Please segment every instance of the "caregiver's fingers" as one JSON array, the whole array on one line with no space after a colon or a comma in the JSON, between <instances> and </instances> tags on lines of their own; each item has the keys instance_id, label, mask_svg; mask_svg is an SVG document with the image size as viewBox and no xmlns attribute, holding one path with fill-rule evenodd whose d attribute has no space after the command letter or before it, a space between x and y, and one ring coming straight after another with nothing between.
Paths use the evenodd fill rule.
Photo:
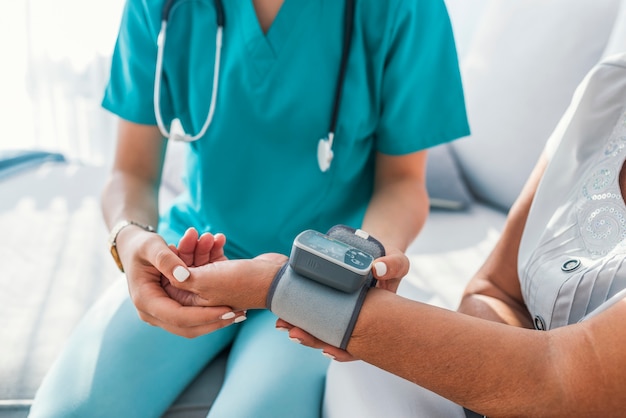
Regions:
<instances>
[{"instance_id":1,"label":"caregiver's fingers","mask_svg":"<svg viewBox=\"0 0 626 418\"><path fill-rule=\"evenodd\" d=\"M279 330L284 331L289 331L292 327L293 329L293 325L282 319L278 318L276 321L276 323L275 327Z\"/></svg>"},{"instance_id":2,"label":"caregiver's fingers","mask_svg":"<svg viewBox=\"0 0 626 418\"><path fill-rule=\"evenodd\" d=\"M151 325L160 327L174 334L187 338L194 338L217 330L233 324L243 322L246 318L246 313L242 311L233 312L229 307L196 307L182 306L175 301L166 296L155 299L152 305L145 310L138 310L140 318Z\"/></svg>"},{"instance_id":3,"label":"caregiver's fingers","mask_svg":"<svg viewBox=\"0 0 626 418\"><path fill-rule=\"evenodd\" d=\"M137 299L142 299L142 286L149 282L159 282L161 274L165 276L170 280L184 281L189 277L190 273L185 262L179 256L177 251L173 251L171 246L167 245L160 235L153 233L146 232L144 238L140 237L134 243L136 247L135 253L131 259L124 262L125 269L130 288L134 288L135 294ZM139 233L144 233L141 229Z\"/></svg>"},{"instance_id":4,"label":"caregiver's fingers","mask_svg":"<svg viewBox=\"0 0 626 418\"><path fill-rule=\"evenodd\" d=\"M167 323L159 324L155 325L173 334L187 338L196 338L216 331L238 323L242 322L246 319L246 315L240 315L232 319L221 320L197 326L184 328L177 327Z\"/></svg>"},{"instance_id":5,"label":"caregiver's fingers","mask_svg":"<svg viewBox=\"0 0 626 418\"><path fill-rule=\"evenodd\" d=\"M340 362L353 361L357 359L346 351L326 343L318 339L300 328L296 327L284 320L279 318L276 322L276 328L287 333L290 340L308 347L322 350L322 353L326 356Z\"/></svg>"},{"instance_id":6,"label":"caregiver's fingers","mask_svg":"<svg viewBox=\"0 0 626 418\"><path fill-rule=\"evenodd\" d=\"M373 266L373 272L375 277L380 280L400 279L408 273L410 265L410 261L405 254L398 252L394 252L394 253L381 257L375 260Z\"/></svg>"},{"instance_id":7,"label":"caregiver's fingers","mask_svg":"<svg viewBox=\"0 0 626 418\"><path fill-rule=\"evenodd\" d=\"M356 360L357 359L346 351L332 345L326 343L313 336L302 329L297 327L293 327L288 331L289 339L293 342L301 344L308 347L321 350L323 355L337 361L343 362Z\"/></svg>"}]
</instances>

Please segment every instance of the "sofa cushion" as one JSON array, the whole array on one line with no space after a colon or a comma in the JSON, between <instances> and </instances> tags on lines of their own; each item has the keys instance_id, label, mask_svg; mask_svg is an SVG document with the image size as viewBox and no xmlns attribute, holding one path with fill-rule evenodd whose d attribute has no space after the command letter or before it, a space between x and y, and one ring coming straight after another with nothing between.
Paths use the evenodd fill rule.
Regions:
<instances>
[{"instance_id":1,"label":"sofa cushion","mask_svg":"<svg viewBox=\"0 0 626 418\"><path fill-rule=\"evenodd\" d=\"M421 232L406 251L411 263L410 272L401 282L398 292L401 296L449 309L456 309L466 284L482 264L498 239L506 219L506 213L476 201L465 211L432 211Z\"/></svg>"},{"instance_id":2,"label":"sofa cushion","mask_svg":"<svg viewBox=\"0 0 626 418\"><path fill-rule=\"evenodd\" d=\"M472 200L471 194L468 190L458 168L454 157L451 152L450 144L443 144L429 149L428 154L426 180L430 201L431 208L435 208L452 210L465 209L471 204Z\"/></svg>"},{"instance_id":3,"label":"sofa cushion","mask_svg":"<svg viewBox=\"0 0 626 418\"><path fill-rule=\"evenodd\" d=\"M610 36L615 17L620 5L620 0L546 0L504 1L493 0L488 4L469 48L462 61L462 68L468 112L472 135L453 143L465 179L476 197L506 210L516 198L550 134L566 108L576 87L586 74L600 59Z\"/></svg>"},{"instance_id":4,"label":"sofa cushion","mask_svg":"<svg viewBox=\"0 0 626 418\"><path fill-rule=\"evenodd\" d=\"M626 0L622 0L620 9L615 19L615 24L613 28L608 42L604 52L605 57L619 53L626 52Z\"/></svg>"},{"instance_id":5,"label":"sofa cushion","mask_svg":"<svg viewBox=\"0 0 626 418\"><path fill-rule=\"evenodd\" d=\"M0 196L9 196L0 200L0 229L4 238L0 246L0 276L2 291L0 295L0 341L4 344L0 364L0 416L4 418L22 418L27 416L35 392L75 326L106 289L121 277L108 252L107 233L99 204L99 196L108 174L107 169L70 162L57 161L59 156L34 153L23 155L29 169L8 176L0 176ZM164 416L168 418L205 416L222 383L226 364L224 352L196 378L195 384L182 393ZM35 160L46 162L32 168Z\"/></svg>"},{"instance_id":6,"label":"sofa cushion","mask_svg":"<svg viewBox=\"0 0 626 418\"><path fill-rule=\"evenodd\" d=\"M0 336L4 349L0 363L0 416L8 412L25 414L42 379L77 322L103 291L119 274L107 251L107 235L98 201L107 173L104 168L54 161L0 180L0 228L3 238L0 248L0 276L2 291L0 295Z\"/></svg>"},{"instance_id":7,"label":"sofa cushion","mask_svg":"<svg viewBox=\"0 0 626 418\"><path fill-rule=\"evenodd\" d=\"M62 162L66 160L63 154L36 150L5 150L0 152L0 179L22 172L23 170L34 169L47 162Z\"/></svg>"},{"instance_id":8,"label":"sofa cushion","mask_svg":"<svg viewBox=\"0 0 626 418\"><path fill-rule=\"evenodd\" d=\"M471 2L466 0L445 0L445 2L452 25L454 33L456 46L458 55L462 59L472 41L477 27L479 27L483 15L490 0L472 0Z\"/></svg>"}]
</instances>

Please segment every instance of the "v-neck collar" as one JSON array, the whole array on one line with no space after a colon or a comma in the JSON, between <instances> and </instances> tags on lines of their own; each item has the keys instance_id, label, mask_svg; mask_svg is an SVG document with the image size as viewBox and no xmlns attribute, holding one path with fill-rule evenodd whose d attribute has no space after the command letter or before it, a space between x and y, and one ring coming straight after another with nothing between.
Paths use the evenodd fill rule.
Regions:
<instances>
[{"instance_id":1,"label":"v-neck collar","mask_svg":"<svg viewBox=\"0 0 626 418\"><path fill-rule=\"evenodd\" d=\"M272 61L277 58L282 47L287 40L289 34L295 26L299 17L309 0L284 0L284 1L274 20L266 33L262 29L255 10L252 0L242 0L242 15L243 24L241 25L245 41L249 51L253 58L261 62L266 61Z\"/></svg>"}]
</instances>

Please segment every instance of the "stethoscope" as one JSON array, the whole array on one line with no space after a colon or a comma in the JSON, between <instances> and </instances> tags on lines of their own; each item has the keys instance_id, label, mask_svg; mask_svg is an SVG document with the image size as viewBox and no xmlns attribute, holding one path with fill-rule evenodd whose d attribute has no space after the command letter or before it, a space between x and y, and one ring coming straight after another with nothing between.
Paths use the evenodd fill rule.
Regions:
<instances>
[{"instance_id":1,"label":"stethoscope","mask_svg":"<svg viewBox=\"0 0 626 418\"><path fill-rule=\"evenodd\" d=\"M216 100L218 93L223 32L225 21L222 0L214 0L217 27L216 36L216 47L214 67L213 87L208 114L200 131L194 135L186 133L179 118L175 118L171 121L169 133L166 128L162 118L160 107L160 96L164 49L165 45L167 28L170 12L177 0L167 0L162 10L161 27L157 39L157 54L155 74L153 102L156 121L161 134L166 138L176 141L193 142L204 136L212 121L215 112ZM346 7L344 15L344 29L342 54L335 92L328 136L319 140L317 150L317 156L319 168L323 172L327 171L330 167L334 154L332 149L340 105L348 58L350 51L354 19L354 5L356 0L346 0Z\"/></svg>"}]
</instances>

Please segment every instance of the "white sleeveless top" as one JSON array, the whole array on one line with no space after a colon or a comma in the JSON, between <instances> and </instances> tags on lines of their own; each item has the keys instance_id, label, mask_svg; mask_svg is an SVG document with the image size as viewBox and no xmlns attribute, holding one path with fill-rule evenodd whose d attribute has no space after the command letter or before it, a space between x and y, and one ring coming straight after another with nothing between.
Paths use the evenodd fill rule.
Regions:
<instances>
[{"instance_id":1,"label":"white sleeveless top","mask_svg":"<svg viewBox=\"0 0 626 418\"><path fill-rule=\"evenodd\" d=\"M578 322L605 308L626 295L626 208L619 184L619 173L626 159L626 53L610 58L594 68L578 88L570 106L546 145L546 151L550 161L533 201L520 246L518 261L518 269L523 297L538 329L547 330Z\"/></svg>"}]
</instances>

